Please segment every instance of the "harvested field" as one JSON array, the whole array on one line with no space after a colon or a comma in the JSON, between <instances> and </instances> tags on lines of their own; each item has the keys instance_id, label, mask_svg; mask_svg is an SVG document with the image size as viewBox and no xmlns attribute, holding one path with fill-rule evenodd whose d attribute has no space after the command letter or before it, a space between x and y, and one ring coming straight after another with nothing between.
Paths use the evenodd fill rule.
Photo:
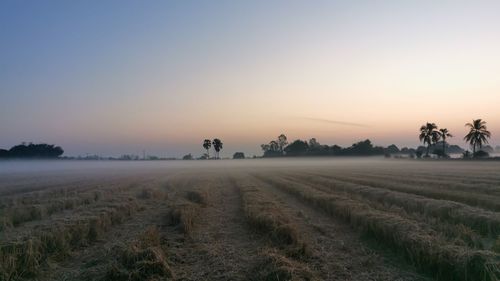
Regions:
<instances>
[{"instance_id":1,"label":"harvested field","mask_svg":"<svg viewBox=\"0 0 500 281\"><path fill-rule=\"evenodd\" d=\"M284 159L228 161L179 161L132 163L96 162L97 169L87 162L82 169L77 162L68 162L62 170L59 163L52 169L42 162L44 169L35 168L0 171L0 281L21 280L356 280L500 280L500 163L491 161L442 161L379 159L333 159Z\"/></svg>"}]
</instances>

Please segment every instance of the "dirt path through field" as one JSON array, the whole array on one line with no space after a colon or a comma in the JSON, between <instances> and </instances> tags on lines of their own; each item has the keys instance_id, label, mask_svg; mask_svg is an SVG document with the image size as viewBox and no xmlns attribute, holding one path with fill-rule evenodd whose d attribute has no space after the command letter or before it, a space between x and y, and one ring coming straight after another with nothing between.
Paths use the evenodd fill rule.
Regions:
<instances>
[{"instance_id":1,"label":"dirt path through field","mask_svg":"<svg viewBox=\"0 0 500 281\"><path fill-rule=\"evenodd\" d=\"M263 244L262 237L250 232L245 222L239 194L237 188L230 183L226 177L222 176L211 179L209 203L201 212L200 216L195 224L195 228L190 238L180 243L175 251L176 261L173 265L177 280L248 280L250 272L255 263L259 251Z\"/></svg>"},{"instance_id":2,"label":"dirt path through field","mask_svg":"<svg viewBox=\"0 0 500 281\"><path fill-rule=\"evenodd\" d=\"M397 257L388 252L375 251L369 248L365 242L361 241L359 234L348 225L341 221L326 215L292 196L254 177L255 184L263 187L282 207L284 212L288 213L298 227L303 236L307 239L311 250L311 257L308 261L310 267L321 274L324 280L427 280L426 278L416 274L414 269L406 264L397 261Z\"/></svg>"}]
</instances>

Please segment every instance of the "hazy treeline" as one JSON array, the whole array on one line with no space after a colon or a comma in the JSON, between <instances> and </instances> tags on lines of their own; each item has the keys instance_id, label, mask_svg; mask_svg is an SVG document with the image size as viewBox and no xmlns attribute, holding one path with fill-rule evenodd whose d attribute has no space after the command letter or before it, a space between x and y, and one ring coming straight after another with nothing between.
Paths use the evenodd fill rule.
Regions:
<instances>
[{"instance_id":1,"label":"hazy treeline","mask_svg":"<svg viewBox=\"0 0 500 281\"><path fill-rule=\"evenodd\" d=\"M57 158L62 155L64 151L61 147L53 145L45 144L35 144L31 143L27 144L23 143L22 144L14 146L8 150L0 149L0 158L31 158L29 159L38 158L45 158L43 159Z\"/></svg>"},{"instance_id":2,"label":"hazy treeline","mask_svg":"<svg viewBox=\"0 0 500 281\"><path fill-rule=\"evenodd\" d=\"M400 150L395 144L388 147L374 146L369 139L355 143L348 147L344 148L338 145L332 145L332 146L321 144L314 138L312 138L308 141L298 139L290 143L288 143L286 136L282 134L275 140L270 141L269 144L262 144L261 147L264 153L263 157L273 157L296 156L361 156L380 155L397 153L410 154L415 153L415 149L404 148Z\"/></svg>"}]
</instances>

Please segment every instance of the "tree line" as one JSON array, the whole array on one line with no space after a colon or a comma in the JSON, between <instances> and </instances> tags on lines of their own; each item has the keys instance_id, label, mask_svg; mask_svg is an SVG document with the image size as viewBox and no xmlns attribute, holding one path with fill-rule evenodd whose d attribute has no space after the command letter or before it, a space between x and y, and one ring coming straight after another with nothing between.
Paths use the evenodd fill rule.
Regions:
<instances>
[{"instance_id":1,"label":"tree line","mask_svg":"<svg viewBox=\"0 0 500 281\"><path fill-rule=\"evenodd\" d=\"M42 143L40 144L35 144L31 143L27 144L23 142L22 144L14 146L8 150L0 149L0 158L6 159L11 158L25 158L34 159L39 158L48 159L57 158L62 155L64 151L61 147Z\"/></svg>"},{"instance_id":2,"label":"tree line","mask_svg":"<svg viewBox=\"0 0 500 281\"><path fill-rule=\"evenodd\" d=\"M428 122L420 127L418 139L425 145L416 149L404 147L400 149L394 144L387 147L378 146L374 146L369 139L355 143L348 147L344 148L338 145L332 145L332 146L321 144L314 137L307 141L298 139L289 143L286 135L282 134L275 139L266 144L262 144L263 157L309 156L360 156L383 155L389 156L393 154L407 154L411 157L430 157L431 148L433 148L432 154L442 158L449 158L448 149L453 153L464 153L464 157L486 157L490 155L485 151L481 150L491 136L491 132L487 130L486 122L481 119L476 119L464 125L470 130L463 138L471 147L473 151L472 155L467 151L465 151L456 145L448 145L447 140L453 136L447 128L440 128L434 123Z\"/></svg>"},{"instance_id":3,"label":"tree line","mask_svg":"<svg viewBox=\"0 0 500 281\"><path fill-rule=\"evenodd\" d=\"M436 146L438 142L442 141L442 149L435 149L433 154L446 158L450 156L446 152L446 139L454 136L445 128L439 129L435 123L428 122L421 126L420 129L419 139L423 144L427 146L425 157L430 157L429 153L432 145ZM470 131L464 136L464 140L471 146L473 150L472 157L487 157L488 153L481 150L484 144L488 144L488 139L491 138L491 132L487 130L486 122L481 119L476 119L469 123L464 124ZM463 157L470 157L468 151L466 151Z\"/></svg>"},{"instance_id":4,"label":"tree line","mask_svg":"<svg viewBox=\"0 0 500 281\"><path fill-rule=\"evenodd\" d=\"M275 157L298 156L359 156L382 155L389 153L397 153L401 151L394 145L392 145L387 148L379 146L374 146L369 139L355 143L349 147L343 148L337 145L330 146L321 144L314 138L312 138L308 141L298 139L290 143L289 144L286 135L282 134L275 140L271 140L268 144L262 144L261 148L263 151L263 157Z\"/></svg>"}]
</instances>

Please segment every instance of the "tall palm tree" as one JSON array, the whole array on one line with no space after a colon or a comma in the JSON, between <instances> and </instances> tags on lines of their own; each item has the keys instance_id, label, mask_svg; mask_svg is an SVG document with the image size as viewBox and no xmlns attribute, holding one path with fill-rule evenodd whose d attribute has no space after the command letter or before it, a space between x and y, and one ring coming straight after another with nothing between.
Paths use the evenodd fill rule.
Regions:
<instances>
[{"instance_id":1,"label":"tall palm tree","mask_svg":"<svg viewBox=\"0 0 500 281\"><path fill-rule=\"evenodd\" d=\"M211 147L211 141L209 139L205 139L203 143L203 147L206 149L207 153L207 157L208 159L210 158L209 155L209 150Z\"/></svg>"},{"instance_id":2,"label":"tall palm tree","mask_svg":"<svg viewBox=\"0 0 500 281\"><path fill-rule=\"evenodd\" d=\"M454 136L450 133L449 132L447 128L443 128L439 129L440 134L443 144L443 156L446 156L446 150L445 152L446 146L446 140L448 137L452 137Z\"/></svg>"},{"instance_id":3,"label":"tall palm tree","mask_svg":"<svg viewBox=\"0 0 500 281\"><path fill-rule=\"evenodd\" d=\"M429 154L430 146L438 141L439 141L440 135L440 134L435 123L429 123L429 122L424 125L422 125L420 129L419 140L423 142L425 146L425 144L427 144L427 148L426 155L428 158Z\"/></svg>"},{"instance_id":4,"label":"tall palm tree","mask_svg":"<svg viewBox=\"0 0 500 281\"><path fill-rule=\"evenodd\" d=\"M475 119L472 123L468 123L464 125L469 128L469 133L463 139L470 143L469 144L473 146L473 156L477 155L476 154L476 148L478 145L480 150L481 149L483 144L487 144L488 140L487 139L491 137L491 135L490 131L488 131L486 126L486 122L481 119Z\"/></svg>"},{"instance_id":5,"label":"tall palm tree","mask_svg":"<svg viewBox=\"0 0 500 281\"><path fill-rule=\"evenodd\" d=\"M212 144L214 148L214 149L216 152L216 158L220 160L219 153L223 146L223 144L220 139L217 138L213 140Z\"/></svg>"}]
</instances>

